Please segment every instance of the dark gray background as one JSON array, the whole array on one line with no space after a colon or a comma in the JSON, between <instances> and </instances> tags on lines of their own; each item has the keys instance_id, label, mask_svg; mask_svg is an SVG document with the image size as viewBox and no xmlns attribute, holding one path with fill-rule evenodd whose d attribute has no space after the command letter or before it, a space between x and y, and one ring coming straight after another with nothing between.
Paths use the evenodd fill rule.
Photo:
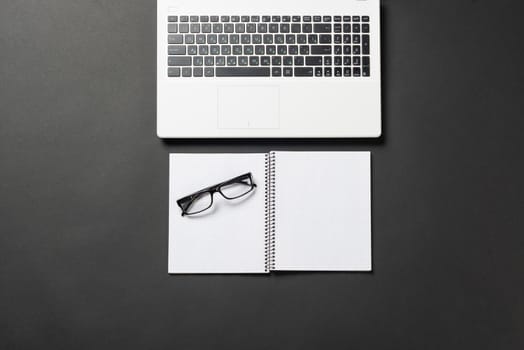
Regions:
<instances>
[{"instance_id":1,"label":"dark gray background","mask_svg":"<svg viewBox=\"0 0 524 350\"><path fill-rule=\"evenodd\" d=\"M383 102L384 136L378 140L204 140L162 142L155 135L155 2L146 0L93 1L47 0L2 0L0 11L0 348L5 349L281 349L523 349L524 345L524 249L522 133L524 129L524 63L522 12L522 1L383 1ZM371 150L373 155L373 273L278 273L267 276L171 276L167 275L168 152L267 151L271 149L308 150Z\"/></svg>"}]
</instances>

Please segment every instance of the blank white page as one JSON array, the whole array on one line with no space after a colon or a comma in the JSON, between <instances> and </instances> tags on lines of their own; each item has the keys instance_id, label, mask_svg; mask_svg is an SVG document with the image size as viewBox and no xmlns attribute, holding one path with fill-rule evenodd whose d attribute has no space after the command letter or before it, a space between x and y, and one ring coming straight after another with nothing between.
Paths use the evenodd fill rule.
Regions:
<instances>
[{"instance_id":1,"label":"blank white page","mask_svg":"<svg viewBox=\"0 0 524 350\"><path fill-rule=\"evenodd\" d=\"M275 270L348 270L371 271L371 210L370 187L370 152L275 152L275 185L276 189L275 202Z\"/></svg>"},{"instance_id":2,"label":"blank white page","mask_svg":"<svg viewBox=\"0 0 524 350\"><path fill-rule=\"evenodd\" d=\"M265 154L170 154L169 228L168 273L265 273ZM257 188L245 197L230 201L223 198L219 193L215 193L213 206L204 213L197 216L181 216L181 211L176 202L180 198L200 190L248 172L252 173Z\"/></svg>"}]
</instances>

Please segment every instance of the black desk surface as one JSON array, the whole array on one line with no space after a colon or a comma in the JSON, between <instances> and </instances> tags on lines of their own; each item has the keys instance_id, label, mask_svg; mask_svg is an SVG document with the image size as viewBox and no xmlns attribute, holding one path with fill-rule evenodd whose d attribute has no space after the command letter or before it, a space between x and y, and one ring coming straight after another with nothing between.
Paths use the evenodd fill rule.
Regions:
<instances>
[{"instance_id":1,"label":"black desk surface","mask_svg":"<svg viewBox=\"0 0 524 350\"><path fill-rule=\"evenodd\" d=\"M155 2L146 0L90 1L7 1L0 4L0 349L480 349L522 349L524 345L524 242L522 134L524 130L524 67L522 1L383 1L383 84L384 136L378 140L320 140L160 141L155 135ZM371 150L373 155L373 273L278 273L267 276L171 276L167 274L168 152L267 151L271 149L306 150Z\"/></svg>"}]
</instances>

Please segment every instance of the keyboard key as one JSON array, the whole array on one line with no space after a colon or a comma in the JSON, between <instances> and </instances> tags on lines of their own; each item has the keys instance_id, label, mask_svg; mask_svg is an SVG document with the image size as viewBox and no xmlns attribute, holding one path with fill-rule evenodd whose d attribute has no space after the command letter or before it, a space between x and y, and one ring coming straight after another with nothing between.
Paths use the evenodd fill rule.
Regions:
<instances>
[{"instance_id":1,"label":"keyboard key","mask_svg":"<svg viewBox=\"0 0 524 350\"><path fill-rule=\"evenodd\" d=\"M200 35L196 35L196 39L196 43L199 44L205 44L206 42L206 36L202 34L198 34ZM186 42L186 43L190 43L191 42L188 42L186 38ZM192 42L191 43L194 43L195 41L194 41Z\"/></svg>"},{"instance_id":2,"label":"keyboard key","mask_svg":"<svg viewBox=\"0 0 524 350\"><path fill-rule=\"evenodd\" d=\"M293 23L291 26L291 32L294 33L300 33L301 31L301 25L298 23Z\"/></svg>"},{"instance_id":3,"label":"keyboard key","mask_svg":"<svg viewBox=\"0 0 524 350\"><path fill-rule=\"evenodd\" d=\"M272 65L276 65L278 66L282 64L282 58L279 56L273 56L271 61Z\"/></svg>"},{"instance_id":4,"label":"keyboard key","mask_svg":"<svg viewBox=\"0 0 524 350\"><path fill-rule=\"evenodd\" d=\"M250 21L250 17L248 16L241 16L241 21L244 22L248 22Z\"/></svg>"},{"instance_id":5,"label":"keyboard key","mask_svg":"<svg viewBox=\"0 0 524 350\"><path fill-rule=\"evenodd\" d=\"M286 55L287 53L287 46L285 45L279 45L277 48L277 53L280 55Z\"/></svg>"},{"instance_id":6,"label":"keyboard key","mask_svg":"<svg viewBox=\"0 0 524 350\"><path fill-rule=\"evenodd\" d=\"M280 32L283 33L289 33L290 31L290 25L287 23L281 23L280 26Z\"/></svg>"},{"instance_id":7,"label":"keyboard key","mask_svg":"<svg viewBox=\"0 0 524 350\"><path fill-rule=\"evenodd\" d=\"M185 67L183 68L182 69L182 77L191 77L192 75L192 69L189 67Z\"/></svg>"},{"instance_id":8,"label":"keyboard key","mask_svg":"<svg viewBox=\"0 0 524 350\"><path fill-rule=\"evenodd\" d=\"M353 76L356 77L360 77L360 67L354 67L353 70Z\"/></svg>"},{"instance_id":9,"label":"keyboard key","mask_svg":"<svg viewBox=\"0 0 524 350\"><path fill-rule=\"evenodd\" d=\"M237 62L237 57L235 56L230 56L228 57L227 58L227 66L236 66Z\"/></svg>"},{"instance_id":10,"label":"keyboard key","mask_svg":"<svg viewBox=\"0 0 524 350\"><path fill-rule=\"evenodd\" d=\"M243 49L242 45L234 45L233 48L233 55L241 55L243 51Z\"/></svg>"},{"instance_id":11,"label":"keyboard key","mask_svg":"<svg viewBox=\"0 0 524 350\"><path fill-rule=\"evenodd\" d=\"M179 26L179 32L182 33L188 33L189 31L189 24L187 23L180 23Z\"/></svg>"},{"instance_id":12,"label":"keyboard key","mask_svg":"<svg viewBox=\"0 0 524 350\"><path fill-rule=\"evenodd\" d=\"M168 67L168 77L180 77L181 71L179 67Z\"/></svg>"},{"instance_id":13,"label":"keyboard key","mask_svg":"<svg viewBox=\"0 0 524 350\"><path fill-rule=\"evenodd\" d=\"M204 73L205 77L213 77L214 75L214 68L210 67L206 67L204 70Z\"/></svg>"},{"instance_id":14,"label":"keyboard key","mask_svg":"<svg viewBox=\"0 0 524 350\"><path fill-rule=\"evenodd\" d=\"M178 16L168 16L168 22L178 22Z\"/></svg>"},{"instance_id":15,"label":"keyboard key","mask_svg":"<svg viewBox=\"0 0 524 350\"><path fill-rule=\"evenodd\" d=\"M298 53L298 46L296 45L291 45L288 47L288 51L290 55L297 55Z\"/></svg>"},{"instance_id":16,"label":"keyboard key","mask_svg":"<svg viewBox=\"0 0 524 350\"><path fill-rule=\"evenodd\" d=\"M360 44L360 35L353 35L352 38L353 38L352 43L355 44Z\"/></svg>"},{"instance_id":17,"label":"keyboard key","mask_svg":"<svg viewBox=\"0 0 524 350\"><path fill-rule=\"evenodd\" d=\"M251 16L251 22L260 22L260 16Z\"/></svg>"},{"instance_id":18,"label":"keyboard key","mask_svg":"<svg viewBox=\"0 0 524 350\"><path fill-rule=\"evenodd\" d=\"M347 67L345 67L343 71L344 76L347 77L351 77L351 68Z\"/></svg>"},{"instance_id":19,"label":"keyboard key","mask_svg":"<svg viewBox=\"0 0 524 350\"><path fill-rule=\"evenodd\" d=\"M199 33L200 31L200 24L198 23L192 23L190 27L191 34L192 33Z\"/></svg>"},{"instance_id":20,"label":"keyboard key","mask_svg":"<svg viewBox=\"0 0 524 350\"><path fill-rule=\"evenodd\" d=\"M351 56L344 56L343 61L344 65L346 66L350 66L351 64Z\"/></svg>"},{"instance_id":21,"label":"keyboard key","mask_svg":"<svg viewBox=\"0 0 524 350\"><path fill-rule=\"evenodd\" d=\"M206 45L200 45L199 48L199 55L208 55L209 53L209 47Z\"/></svg>"},{"instance_id":22,"label":"keyboard key","mask_svg":"<svg viewBox=\"0 0 524 350\"><path fill-rule=\"evenodd\" d=\"M353 66L360 66L360 57L358 56L353 56L352 62Z\"/></svg>"},{"instance_id":23,"label":"keyboard key","mask_svg":"<svg viewBox=\"0 0 524 350\"><path fill-rule=\"evenodd\" d=\"M270 57L268 56L264 56L262 57L261 58L261 65L264 66L269 66L271 61L270 62Z\"/></svg>"},{"instance_id":24,"label":"keyboard key","mask_svg":"<svg viewBox=\"0 0 524 350\"><path fill-rule=\"evenodd\" d=\"M295 35L291 34L287 34L289 35L286 35L286 44L295 44L296 39Z\"/></svg>"},{"instance_id":25,"label":"keyboard key","mask_svg":"<svg viewBox=\"0 0 524 350\"><path fill-rule=\"evenodd\" d=\"M262 35L258 34L254 34L252 37L252 42L255 44L261 44L262 42Z\"/></svg>"},{"instance_id":26,"label":"keyboard key","mask_svg":"<svg viewBox=\"0 0 524 350\"><path fill-rule=\"evenodd\" d=\"M312 46L311 47L311 53L314 55L319 54L328 55L332 54L332 46L328 45L314 45Z\"/></svg>"},{"instance_id":27,"label":"keyboard key","mask_svg":"<svg viewBox=\"0 0 524 350\"><path fill-rule=\"evenodd\" d=\"M276 77L280 77L282 74L282 69L279 67L273 67L272 70L272 76Z\"/></svg>"},{"instance_id":28,"label":"keyboard key","mask_svg":"<svg viewBox=\"0 0 524 350\"><path fill-rule=\"evenodd\" d=\"M220 46L218 45L211 45L210 48L210 54L213 55L219 55L220 53Z\"/></svg>"},{"instance_id":29,"label":"keyboard key","mask_svg":"<svg viewBox=\"0 0 524 350\"><path fill-rule=\"evenodd\" d=\"M315 67L315 77L322 77L323 75L322 71L323 73L323 71L321 67Z\"/></svg>"},{"instance_id":30,"label":"keyboard key","mask_svg":"<svg viewBox=\"0 0 524 350\"><path fill-rule=\"evenodd\" d=\"M350 24L346 24L346 22L343 26L343 32L346 33L350 33L351 31L351 26Z\"/></svg>"},{"instance_id":31,"label":"keyboard key","mask_svg":"<svg viewBox=\"0 0 524 350\"><path fill-rule=\"evenodd\" d=\"M215 62L216 60L216 65L219 66L224 66L225 64L225 57L223 56L217 56Z\"/></svg>"},{"instance_id":32,"label":"keyboard key","mask_svg":"<svg viewBox=\"0 0 524 350\"><path fill-rule=\"evenodd\" d=\"M239 44L240 40L240 36L237 34L231 34L229 40L230 38L230 43L233 44Z\"/></svg>"},{"instance_id":33,"label":"keyboard key","mask_svg":"<svg viewBox=\"0 0 524 350\"><path fill-rule=\"evenodd\" d=\"M294 59L294 65L297 66L303 66L304 64L304 57L302 56L295 56Z\"/></svg>"},{"instance_id":34,"label":"keyboard key","mask_svg":"<svg viewBox=\"0 0 524 350\"><path fill-rule=\"evenodd\" d=\"M322 21L325 22L331 22L332 19L331 16L323 16Z\"/></svg>"},{"instance_id":35,"label":"keyboard key","mask_svg":"<svg viewBox=\"0 0 524 350\"><path fill-rule=\"evenodd\" d=\"M180 16L180 22L187 22L189 21L189 17L187 16Z\"/></svg>"},{"instance_id":36,"label":"keyboard key","mask_svg":"<svg viewBox=\"0 0 524 350\"><path fill-rule=\"evenodd\" d=\"M340 67L335 67L334 70L334 76L337 77L342 77L342 68Z\"/></svg>"},{"instance_id":37,"label":"keyboard key","mask_svg":"<svg viewBox=\"0 0 524 350\"><path fill-rule=\"evenodd\" d=\"M370 51L370 41L369 43L370 38L369 35L365 34L367 35L362 35L362 54L367 55L369 55Z\"/></svg>"},{"instance_id":38,"label":"keyboard key","mask_svg":"<svg viewBox=\"0 0 524 350\"><path fill-rule=\"evenodd\" d=\"M311 16L303 16L303 22L311 22L312 19Z\"/></svg>"},{"instance_id":39,"label":"keyboard key","mask_svg":"<svg viewBox=\"0 0 524 350\"><path fill-rule=\"evenodd\" d=\"M230 55L231 53L231 45L222 45L221 48L221 54L224 55Z\"/></svg>"},{"instance_id":40,"label":"keyboard key","mask_svg":"<svg viewBox=\"0 0 524 350\"><path fill-rule=\"evenodd\" d=\"M369 33L369 24L365 23L363 25L362 23L361 30L362 28L362 33Z\"/></svg>"},{"instance_id":41,"label":"keyboard key","mask_svg":"<svg viewBox=\"0 0 524 350\"><path fill-rule=\"evenodd\" d=\"M300 44L306 44L307 42L307 36L303 34L299 34L298 36L297 34L297 43Z\"/></svg>"},{"instance_id":42,"label":"keyboard key","mask_svg":"<svg viewBox=\"0 0 524 350\"><path fill-rule=\"evenodd\" d=\"M275 55L276 53L276 46L274 45L267 45L266 48L266 54L271 55Z\"/></svg>"},{"instance_id":43,"label":"keyboard key","mask_svg":"<svg viewBox=\"0 0 524 350\"><path fill-rule=\"evenodd\" d=\"M334 16L334 22L341 22L342 18L341 16Z\"/></svg>"},{"instance_id":44,"label":"keyboard key","mask_svg":"<svg viewBox=\"0 0 524 350\"><path fill-rule=\"evenodd\" d=\"M217 43L218 39L216 34L208 34L207 37L207 43L210 44L215 44Z\"/></svg>"},{"instance_id":45,"label":"keyboard key","mask_svg":"<svg viewBox=\"0 0 524 350\"><path fill-rule=\"evenodd\" d=\"M251 45L245 45L244 48L244 54L247 55L253 55L254 51L254 47Z\"/></svg>"},{"instance_id":46,"label":"keyboard key","mask_svg":"<svg viewBox=\"0 0 524 350\"><path fill-rule=\"evenodd\" d=\"M313 28L312 24L306 23L305 22L302 26L302 32L305 33L312 33Z\"/></svg>"},{"instance_id":47,"label":"keyboard key","mask_svg":"<svg viewBox=\"0 0 524 350\"><path fill-rule=\"evenodd\" d=\"M203 23L201 28L203 33L211 33L212 29L212 25L209 23Z\"/></svg>"},{"instance_id":48,"label":"keyboard key","mask_svg":"<svg viewBox=\"0 0 524 350\"><path fill-rule=\"evenodd\" d=\"M193 76L196 77L202 77L203 75L203 68L199 67L197 67L193 69Z\"/></svg>"},{"instance_id":49,"label":"keyboard key","mask_svg":"<svg viewBox=\"0 0 524 350\"><path fill-rule=\"evenodd\" d=\"M342 24L340 23L335 23L333 27L334 34L335 33L341 33L342 31Z\"/></svg>"},{"instance_id":50,"label":"keyboard key","mask_svg":"<svg viewBox=\"0 0 524 350\"><path fill-rule=\"evenodd\" d=\"M184 38L185 38L185 43L188 44L194 44L195 42L195 35L193 34L186 34Z\"/></svg>"},{"instance_id":51,"label":"keyboard key","mask_svg":"<svg viewBox=\"0 0 524 350\"><path fill-rule=\"evenodd\" d=\"M197 16L190 16L190 21L193 22L197 22L199 21L199 17Z\"/></svg>"},{"instance_id":52,"label":"keyboard key","mask_svg":"<svg viewBox=\"0 0 524 350\"><path fill-rule=\"evenodd\" d=\"M369 66L370 64L370 60L369 56L363 56L362 59L362 65L365 66Z\"/></svg>"},{"instance_id":53,"label":"keyboard key","mask_svg":"<svg viewBox=\"0 0 524 350\"><path fill-rule=\"evenodd\" d=\"M253 56L249 57L249 65L252 66L258 66L259 64L259 57L257 56Z\"/></svg>"},{"instance_id":54,"label":"keyboard key","mask_svg":"<svg viewBox=\"0 0 524 350\"><path fill-rule=\"evenodd\" d=\"M353 33L360 33L360 24L357 23L356 25L355 23L352 25L352 29Z\"/></svg>"},{"instance_id":55,"label":"keyboard key","mask_svg":"<svg viewBox=\"0 0 524 350\"><path fill-rule=\"evenodd\" d=\"M280 16L272 16L272 22L280 22L281 20Z\"/></svg>"},{"instance_id":56,"label":"keyboard key","mask_svg":"<svg viewBox=\"0 0 524 350\"><path fill-rule=\"evenodd\" d=\"M187 47L188 55L196 55L198 49L196 45L191 45Z\"/></svg>"},{"instance_id":57,"label":"keyboard key","mask_svg":"<svg viewBox=\"0 0 524 350\"><path fill-rule=\"evenodd\" d=\"M360 22L360 16L352 16L352 21L355 22Z\"/></svg>"},{"instance_id":58,"label":"keyboard key","mask_svg":"<svg viewBox=\"0 0 524 350\"><path fill-rule=\"evenodd\" d=\"M342 65L342 57L340 56L336 56L333 58L334 64L335 66L339 66Z\"/></svg>"},{"instance_id":59,"label":"keyboard key","mask_svg":"<svg viewBox=\"0 0 524 350\"><path fill-rule=\"evenodd\" d=\"M370 68L369 66L366 66L362 67L362 76L365 77L369 77L370 75Z\"/></svg>"},{"instance_id":60,"label":"keyboard key","mask_svg":"<svg viewBox=\"0 0 524 350\"><path fill-rule=\"evenodd\" d=\"M362 16L362 22L369 22L369 16Z\"/></svg>"},{"instance_id":61,"label":"keyboard key","mask_svg":"<svg viewBox=\"0 0 524 350\"><path fill-rule=\"evenodd\" d=\"M269 16L262 16L262 22L269 22L271 21L271 17Z\"/></svg>"},{"instance_id":62,"label":"keyboard key","mask_svg":"<svg viewBox=\"0 0 524 350\"><path fill-rule=\"evenodd\" d=\"M301 21L301 17L299 16L293 16L292 18L292 22L299 22Z\"/></svg>"},{"instance_id":63,"label":"keyboard key","mask_svg":"<svg viewBox=\"0 0 524 350\"><path fill-rule=\"evenodd\" d=\"M337 55L341 55L342 53L342 46L338 45L334 46L334 54Z\"/></svg>"},{"instance_id":64,"label":"keyboard key","mask_svg":"<svg viewBox=\"0 0 524 350\"><path fill-rule=\"evenodd\" d=\"M309 47L308 45L301 45L300 48L300 54L303 55L309 55L310 52Z\"/></svg>"},{"instance_id":65,"label":"keyboard key","mask_svg":"<svg viewBox=\"0 0 524 350\"><path fill-rule=\"evenodd\" d=\"M328 67L324 68L324 76L329 77L333 76L332 75L332 69L331 67Z\"/></svg>"},{"instance_id":66,"label":"keyboard key","mask_svg":"<svg viewBox=\"0 0 524 350\"><path fill-rule=\"evenodd\" d=\"M205 65L208 66L213 66L214 64L214 57L212 56L206 56L204 62Z\"/></svg>"},{"instance_id":67,"label":"keyboard key","mask_svg":"<svg viewBox=\"0 0 524 350\"><path fill-rule=\"evenodd\" d=\"M231 23L228 23L224 24L224 32L227 33L233 33L234 31L234 25Z\"/></svg>"},{"instance_id":68,"label":"keyboard key","mask_svg":"<svg viewBox=\"0 0 524 350\"><path fill-rule=\"evenodd\" d=\"M230 21L230 17L228 16L221 16L221 22L228 22Z\"/></svg>"},{"instance_id":69,"label":"keyboard key","mask_svg":"<svg viewBox=\"0 0 524 350\"><path fill-rule=\"evenodd\" d=\"M297 67L294 69L294 73L296 77L308 77L313 76L313 68L311 67Z\"/></svg>"},{"instance_id":70,"label":"keyboard key","mask_svg":"<svg viewBox=\"0 0 524 350\"><path fill-rule=\"evenodd\" d=\"M351 46L349 45L345 45L343 48L343 53L346 55L350 55L351 53Z\"/></svg>"},{"instance_id":71,"label":"keyboard key","mask_svg":"<svg viewBox=\"0 0 524 350\"><path fill-rule=\"evenodd\" d=\"M279 27L278 23L270 23L269 26L269 33L278 33L279 31Z\"/></svg>"},{"instance_id":72,"label":"keyboard key","mask_svg":"<svg viewBox=\"0 0 524 350\"><path fill-rule=\"evenodd\" d=\"M255 54L258 55L264 55L265 51L265 46L263 45L256 45L255 48Z\"/></svg>"},{"instance_id":73,"label":"keyboard key","mask_svg":"<svg viewBox=\"0 0 524 350\"><path fill-rule=\"evenodd\" d=\"M231 16L231 22L240 22L240 17L238 16Z\"/></svg>"},{"instance_id":74,"label":"keyboard key","mask_svg":"<svg viewBox=\"0 0 524 350\"><path fill-rule=\"evenodd\" d=\"M282 34L278 34L274 35L274 42L277 44L284 44L285 40L284 35Z\"/></svg>"},{"instance_id":75,"label":"keyboard key","mask_svg":"<svg viewBox=\"0 0 524 350\"><path fill-rule=\"evenodd\" d=\"M264 34L263 38L264 44L273 44L273 35L269 34Z\"/></svg>"},{"instance_id":76,"label":"keyboard key","mask_svg":"<svg viewBox=\"0 0 524 350\"><path fill-rule=\"evenodd\" d=\"M288 77L292 77L293 75L293 68L289 67L284 67L283 72L283 76Z\"/></svg>"},{"instance_id":77,"label":"keyboard key","mask_svg":"<svg viewBox=\"0 0 524 350\"><path fill-rule=\"evenodd\" d=\"M168 35L168 44L183 44L183 36L181 35Z\"/></svg>"},{"instance_id":78,"label":"keyboard key","mask_svg":"<svg viewBox=\"0 0 524 350\"><path fill-rule=\"evenodd\" d=\"M220 34L218 37L218 43L221 44L227 44L229 41L229 36L228 38L227 34Z\"/></svg>"},{"instance_id":79,"label":"keyboard key","mask_svg":"<svg viewBox=\"0 0 524 350\"><path fill-rule=\"evenodd\" d=\"M245 31L245 23L237 23L235 26L235 32L238 33L244 33Z\"/></svg>"},{"instance_id":80,"label":"keyboard key","mask_svg":"<svg viewBox=\"0 0 524 350\"><path fill-rule=\"evenodd\" d=\"M360 55L360 46L356 45L353 45L353 49L352 51L353 55Z\"/></svg>"},{"instance_id":81,"label":"keyboard key","mask_svg":"<svg viewBox=\"0 0 524 350\"><path fill-rule=\"evenodd\" d=\"M211 16L210 19L211 22L218 22L219 20L219 16Z\"/></svg>"},{"instance_id":82,"label":"keyboard key","mask_svg":"<svg viewBox=\"0 0 524 350\"><path fill-rule=\"evenodd\" d=\"M324 35L319 35L319 43L324 44L330 44L332 41L332 36L327 34L322 34Z\"/></svg>"},{"instance_id":83,"label":"keyboard key","mask_svg":"<svg viewBox=\"0 0 524 350\"><path fill-rule=\"evenodd\" d=\"M247 34L243 34L242 36L241 34L241 43L244 44L250 44L251 42L251 35Z\"/></svg>"},{"instance_id":84,"label":"keyboard key","mask_svg":"<svg viewBox=\"0 0 524 350\"><path fill-rule=\"evenodd\" d=\"M196 56L194 57L193 58L193 66L202 66L204 63L204 58L201 56Z\"/></svg>"},{"instance_id":85,"label":"keyboard key","mask_svg":"<svg viewBox=\"0 0 524 350\"><path fill-rule=\"evenodd\" d=\"M168 26L168 33L177 33L178 31L178 24L176 23L169 23Z\"/></svg>"},{"instance_id":86,"label":"keyboard key","mask_svg":"<svg viewBox=\"0 0 524 350\"><path fill-rule=\"evenodd\" d=\"M282 16L282 22L289 22L291 21L291 17L289 16Z\"/></svg>"},{"instance_id":87,"label":"keyboard key","mask_svg":"<svg viewBox=\"0 0 524 350\"><path fill-rule=\"evenodd\" d=\"M263 77L270 76L270 68L266 67L216 67L216 77L249 77L251 76L256 77Z\"/></svg>"},{"instance_id":88,"label":"keyboard key","mask_svg":"<svg viewBox=\"0 0 524 350\"><path fill-rule=\"evenodd\" d=\"M314 24L313 29L315 33L331 33L332 31L332 25L330 24L323 23L319 24Z\"/></svg>"},{"instance_id":89,"label":"keyboard key","mask_svg":"<svg viewBox=\"0 0 524 350\"><path fill-rule=\"evenodd\" d=\"M239 66L247 66L249 62L249 60L247 56L242 56L238 57L238 62Z\"/></svg>"},{"instance_id":90,"label":"keyboard key","mask_svg":"<svg viewBox=\"0 0 524 350\"><path fill-rule=\"evenodd\" d=\"M168 48L168 54L171 55L186 55L186 46L184 45L169 45Z\"/></svg>"},{"instance_id":91,"label":"keyboard key","mask_svg":"<svg viewBox=\"0 0 524 350\"><path fill-rule=\"evenodd\" d=\"M257 27L259 33L266 33L267 31L267 23L259 23Z\"/></svg>"},{"instance_id":92,"label":"keyboard key","mask_svg":"<svg viewBox=\"0 0 524 350\"><path fill-rule=\"evenodd\" d=\"M246 25L246 29L247 33L256 33L256 29L257 27L255 23L249 23Z\"/></svg>"},{"instance_id":93,"label":"keyboard key","mask_svg":"<svg viewBox=\"0 0 524 350\"><path fill-rule=\"evenodd\" d=\"M313 16L313 21L316 22L321 22L322 19L321 16Z\"/></svg>"},{"instance_id":94,"label":"keyboard key","mask_svg":"<svg viewBox=\"0 0 524 350\"><path fill-rule=\"evenodd\" d=\"M318 35L316 34L312 34L308 35L308 43L311 44L317 44L318 42Z\"/></svg>"},{"instance_id":95,"label":"keyboard key","mask_svg":"<svg viewBox=\"0 0 524 350\"><path fill-rule=\"evenodd\" d=\"M332 65L332 57L330 56L324 56L324 64L325 66L329 66Z\"/></svg>"},{"instance_id":96,"label":"keyboard key","mask_svg":"<svg viewBox=\"0 0 524 350\"><path fill-rule=\"evenodd\" d=\"M293 65L293 57L291 56L286 56L284 57L283 58L283 65L288 66Z\"/></svg>"},{"instance_id":97,"label":"keyboard key","mask_svg":"<svg viewBox=\"0 0 524 350\"><path fill-rule=\"evenodd\" d=\"M213 33L222 33L223 31L223 24L221 23L216 23L214 24L213 25Z\"/></svg>"}]
</instances>

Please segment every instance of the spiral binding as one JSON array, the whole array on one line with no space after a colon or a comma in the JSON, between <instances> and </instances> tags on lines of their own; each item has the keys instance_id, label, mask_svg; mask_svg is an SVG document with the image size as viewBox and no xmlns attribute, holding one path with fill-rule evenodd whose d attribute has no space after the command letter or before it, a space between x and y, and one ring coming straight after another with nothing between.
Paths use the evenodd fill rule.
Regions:
<instances>
[{"instance_id":1,"label":"spiral binding","mask_svg":"<svg viewBox=\"0 0 524 350\"><path fill-rule=\"evenodd\" d=\"M265 197L265 269L267 273L275 268L275 169L275 152L269 152L265 158L265 167L266 171L265 178L265 190L266 188Z\"/></svg>"}]
</instances>

